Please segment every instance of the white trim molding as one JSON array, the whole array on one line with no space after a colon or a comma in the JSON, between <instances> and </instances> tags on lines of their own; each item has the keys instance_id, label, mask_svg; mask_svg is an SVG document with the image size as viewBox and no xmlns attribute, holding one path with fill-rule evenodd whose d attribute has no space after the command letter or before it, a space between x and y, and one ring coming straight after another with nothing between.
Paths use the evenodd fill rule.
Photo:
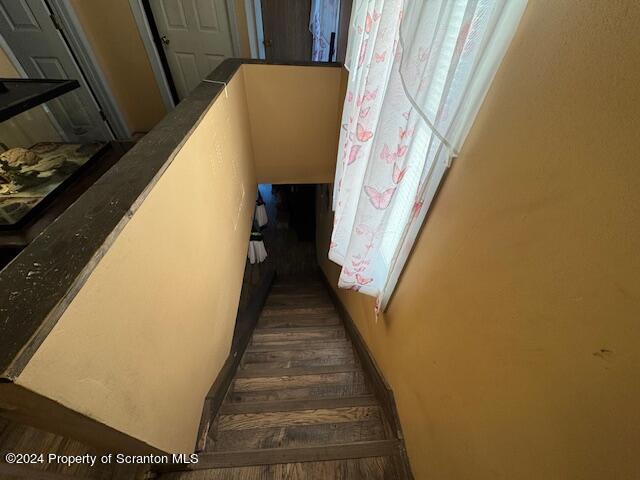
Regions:
<instances>
[{"instance_id":1,"label":"white trim molding","mask_svg":"<svg viewBox=\"0 0 640 480\"><path fill-rule=\"evenodd\" d=\"M143 43L164 104L169 112L176 106L175 105L162 63L154 41L149 23L141 0L129 0L129 4Z\"/></svg>"},{"instance_id":2,"label":"white trim molding","mask_svg":"<svg viewBox=\"0 0 640 480\"><path fill-rule=\"evenodd\" d=\"M252 58L261 59L265 58L263 31L260 0L244 0L245 4L246 18L251 56Z\"/></svg>"}]
</instances>

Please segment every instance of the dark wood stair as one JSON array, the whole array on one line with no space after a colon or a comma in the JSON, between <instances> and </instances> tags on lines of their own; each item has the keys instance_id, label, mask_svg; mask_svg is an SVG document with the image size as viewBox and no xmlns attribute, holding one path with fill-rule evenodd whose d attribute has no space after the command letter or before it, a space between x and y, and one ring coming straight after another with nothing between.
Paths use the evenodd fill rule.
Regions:
<instances>
[{"instance_id":1,"label":"dark wood stair","mask_svg":"<svg viewBox=\"0 0 640 480\"><path fill-rule=\"evenodd\" d=\"M360 364L343 324L322 282L313 281L300 283L278 282L274 284L226 397L210 427L205 448L197 464L184 467L190 470L199 470L198 479L386 479L401 479L403 470L400 466L402 443L393 432L373 391L370 380ZM164 473L161 478L188 479L189 472Z\"/></svg>"}]
</instances>

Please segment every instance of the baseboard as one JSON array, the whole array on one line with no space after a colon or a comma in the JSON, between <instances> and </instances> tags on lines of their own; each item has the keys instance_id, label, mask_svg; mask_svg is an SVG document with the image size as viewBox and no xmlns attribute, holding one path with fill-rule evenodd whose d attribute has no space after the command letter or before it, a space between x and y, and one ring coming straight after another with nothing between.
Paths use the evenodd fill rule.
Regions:
<instances>
[{"instance_id":1,"label":"baseboard","mask_svg":"<svg viewBox=\"0 0 640 480\"><path fill-rule=\"evenodd\" d=\"M381 403L387 422L386 426L396 438L400 440L400 459L396 466L403 479L410 480L414 479L404 443L404 439L394 397L393 392L357 327L349 313L340 300L324 272L320 268L320 276L325 285L334 304L344 322L346 330L353 344L354 348L363 368L367 373L372 382L372 387L375 395Z\"/></svg>"},{"instance_id":2,"label":"baseboard","mask_svg":"<svg viewBox=\"0 0 640 480\"><path fill-rule=\"evenodd\" d=\"M265 303L275 276L275 271L269 268L265 273L248 304L243 310L238 312L230 353L205 398L202 415L198 431L195 452L200 453L206 449L207 436L211 423L215 418L225 398L256 325L262 309Z\"/></svg>"}]
</instances>

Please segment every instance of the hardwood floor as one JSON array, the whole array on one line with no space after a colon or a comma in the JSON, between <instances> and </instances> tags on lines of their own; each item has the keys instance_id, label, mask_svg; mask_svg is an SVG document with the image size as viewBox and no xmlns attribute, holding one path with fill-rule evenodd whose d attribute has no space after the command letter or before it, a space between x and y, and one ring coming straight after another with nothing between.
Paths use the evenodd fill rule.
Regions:
<instances>
[{"instance_id":1,"label":"hardwood floor","mask_svg":"<svg viewBox=\"0 0 640 480\"><path fill-rule=\"evenodd\" d=\"M226 398L211 426L204 452L191 471L165 473L160 478L180 480L239 479L255 480L280 479L401 479L398 466L400 442L391 432L380 405L373 394L366 374L360 365L344 327L323 284L314 278L303 282L277 281L274 285Z\"/></svg>"},{"instance_id":2,"label":"hardwood floor","mask_svg":"<svg viewBox=\"0 0 640 480\"><path fill-rule=\"evenodd\" d=\"M52 454L74 456L87 454L99 456L106 453L75 440L47 432L0 417L0 480L58 480L72 479L87 480L132 480L136 478L142 478L143 473L148 470L147 466L104 464L97 463L94 467L84 464L67 465L47 462L25 465L7 465L4 461L6 453Z\"/></svg>"}]
</instances>

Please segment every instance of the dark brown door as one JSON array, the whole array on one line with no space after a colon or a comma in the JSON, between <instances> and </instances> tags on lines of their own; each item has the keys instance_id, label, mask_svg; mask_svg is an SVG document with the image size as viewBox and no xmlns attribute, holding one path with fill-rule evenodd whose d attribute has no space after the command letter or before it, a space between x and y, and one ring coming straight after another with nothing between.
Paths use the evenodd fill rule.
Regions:
<instances>
[{"instance_id":1,"label":"dark brown door","mask_svg":"<svg viewBox=\"0 0 640 480\"><path fill-rule=\"evenodd\" d=\"M307 61L311 60L312 42L312 36L309 28L310 18L311 0L262 0L262 10L266 58L269 62L274 60L285 61Z\"/></svg>"}]
</instances>

